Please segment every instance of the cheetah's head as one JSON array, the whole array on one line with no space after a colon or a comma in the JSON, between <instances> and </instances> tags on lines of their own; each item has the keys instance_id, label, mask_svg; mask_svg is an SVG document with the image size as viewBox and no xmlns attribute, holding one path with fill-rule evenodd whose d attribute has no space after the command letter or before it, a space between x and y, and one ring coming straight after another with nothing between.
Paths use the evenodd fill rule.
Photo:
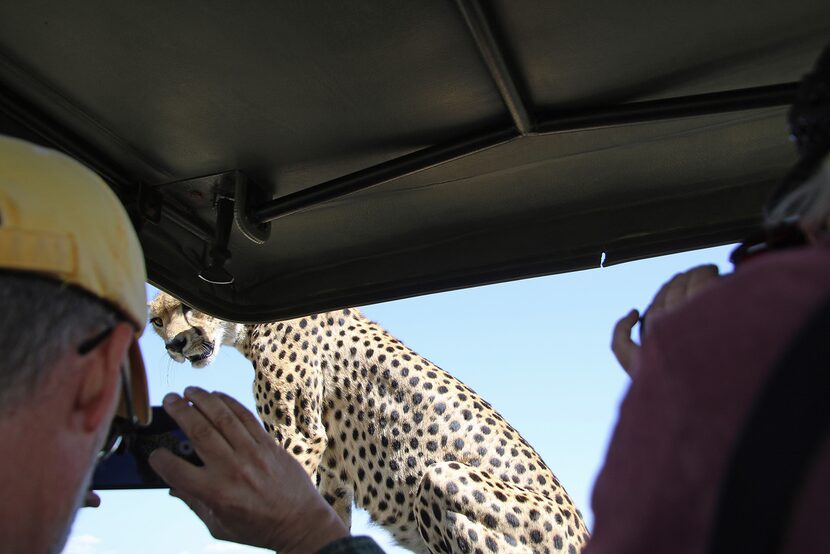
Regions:
<instances>
[{"instance_id":1,"label":"cheetah's head","mask_svg":"<svg viewBox=\"0 0 830 554\"><path fill-rule=\"evenodd\" d=\"M161 292L149 304L149 319L154 329L164 341L167 352L174 361L181 363L188 360L195 369L205 367L215 359L222 344L234 344L241 326L218 319L193 309L167 293Z\"/></svg>"}]
</instances>

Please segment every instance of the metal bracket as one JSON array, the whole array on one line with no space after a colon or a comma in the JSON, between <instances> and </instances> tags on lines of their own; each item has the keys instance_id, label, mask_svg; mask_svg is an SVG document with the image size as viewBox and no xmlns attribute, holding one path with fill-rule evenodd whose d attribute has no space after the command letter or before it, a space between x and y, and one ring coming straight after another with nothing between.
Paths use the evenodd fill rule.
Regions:
<instances>
[{"instance_id":1,"label":"metal bracket","mask_svg":"<svg viewBox=\"0 0 830 554\"><path fill-rule=\"evenodd\" d=\"M138 208L142 219L150 221L158 224L162 217L163 199L162 195L157 191L140 182L138 188Z\"/></svg>"},{"instance_id":2,"label":"metal bracket","mask_svg":"<svg viewBox=\"0 0 830 554\"><path fill-rule=\"evenodd\" d=\"M233 175L235 180L234 193L235 200L234 205L235 220L239 229L248 239L257 244L264 244L271 235L271 222L256 223L252 217L253 210L269 200L261 188L247 178L243 173L236 171Z\"/></svg>"},{"instance_id":3,"label":"metal bracket","mask_svg":"<svg viewBox=\"0 0 830 554\"><path fill-rule=\"evenodd\" d=\"M225 267L231 255L228 245L231 227L233 223L235 200L229 196L219 195L216 202L217 215L214 239L209 252L209 265L199 273L199 277L208 283L220 285L226 285L234 283L234 277Z\"/></svg>"},{"instance_id":4,"label":"metal bracket","mask_svg":"<svg viewBox=\"0 0 830 554\"><path fill-rule=\"evenodd\" d=\"M156 186L147 197L148 205L142 206L148 219L165 218L186 229L209 245L206 265L198 275L201 279L212 284L225 285L234 283L234 277L226 267L232 256L228 245L234 222L246 238L257 244L263 244L270 236L271 223L255 224L250 216L253 208L268 200L264 191L239 170L225 172ZM173 210L174 206L182 206L183 210ZM170 202L162 201L166 196Z\"/></svg>"}]
</instances>

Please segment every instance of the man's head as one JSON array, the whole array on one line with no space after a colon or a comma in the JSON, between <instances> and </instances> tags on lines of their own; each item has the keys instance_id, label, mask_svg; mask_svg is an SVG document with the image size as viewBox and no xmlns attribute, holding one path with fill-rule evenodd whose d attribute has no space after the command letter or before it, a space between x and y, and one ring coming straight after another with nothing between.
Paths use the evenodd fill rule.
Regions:
<instances>
[{"instance_id":1,"label":"man's head","mask_svg":"<svg viewBox=\"0 0 830 554\"><path fill-rule=\"evenodd\" d=\"M162 292L152 300L149 306L150 323L165 343L168 354L176 362L190 361L192 366L198 368L205 367L215 359L222 344L234 344L244 326L223 321L193 309L166 293Z\"/></svg>"},{"instance_id":2,"label":"man's head","mask_svg":"<svg viewBox=\"0 0 830 554\"><path fill-rule=\"evenodd\" d=\"M14 503L0 506L0 519L14 523L14 514L24 506L31 511L26 518L32 529L16 530L24 536L37 535L44 546L59 547L64 541L76 512L84 497L97 453L105 441L120 393L120 365L134 336L132 326L121 320L117 313L84 293L51 280L18 273L2 273L0 277L0 305L4 306L0 320L0 351L4 352L0 366L0 438L4 445L4 458L0 463L0 488L4 499L15 499ZM87 352L79 351L83 344L109 330L107 336Z\"/></svg>"},{"instance_id":3,"label":"man's head","mask_svg":"<svg viewBox=\"0 0 830 554\"><path fill-rule=\"evenodd\" d=\"M98 452L106 440L114 413L136 413L136 423L147 423L150 415L144 369L136 342L145 321L144 290L145 272L140 245L123 207L107 185L92 172L62 154L7 137L0 137L0 350L0 440L4 445L4 456L0 458L0 494L6 501L0 505L0 532L4 542L16 540L28 542L31 551L59 549L86 490ZM123 390L131 390L133 402L118 404Z\"/></svg>"},{"instance_id":4,"label":"man's head","mask_svg":"<svg viewBox=\"0 0 830 554\"><path fill-rule=\"evenodd\" d=\"M796 221L809 234L830 228L830 44L824 50L812 69L801 81L797 95L788 115L792 137L799 153L799 160L769 199L765 215L765 225L771 228Z\"/></svg>"},{"instance_id":5,"label":"man's head","mask_svg":"<svg viewBox=\"0 0 830 554\"><path fill-rule=\"evenodd\" d=\"M810 177L799 186L778 200L771 210L766 214L765 223L766 227L774 227L794 221L798 221L799 226L810 236L830 230L830 155L827 156Z\"/></svg>"}]
</instances>

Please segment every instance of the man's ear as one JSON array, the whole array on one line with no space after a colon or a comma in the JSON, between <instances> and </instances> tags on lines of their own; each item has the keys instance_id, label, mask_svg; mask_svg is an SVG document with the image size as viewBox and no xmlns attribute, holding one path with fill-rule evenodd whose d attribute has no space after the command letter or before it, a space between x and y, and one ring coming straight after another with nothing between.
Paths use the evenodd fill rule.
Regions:
<instances>
[{"instance_id":1,"label":"man's ear","mask_svg":"<svg viewBox=\"0 0 830 554\"><path fill-rule=\"evenodd\" d=\"M121 367L133 336L133 329L128 323L122 322L115 326L113 330L101 344L88 354L82 368L75 397L74 409L84 430L88 432L96 430L105 418L111 419L121 391Z\"/></svg>"}]
</instances>

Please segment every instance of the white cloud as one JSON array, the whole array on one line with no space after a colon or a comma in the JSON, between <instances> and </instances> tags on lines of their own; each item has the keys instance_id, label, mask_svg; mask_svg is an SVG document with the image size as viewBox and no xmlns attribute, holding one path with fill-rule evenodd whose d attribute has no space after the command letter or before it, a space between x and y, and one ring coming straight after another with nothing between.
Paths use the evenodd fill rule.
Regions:
<instances>
[{"instance_id":1,"label":"white cloud","mask_svg":"<svg viewBox=\"0 0 830 554\"><path fill-rule=\"evenodd\" d=\"M63 552L65 554L103 554L110 551L101 550L101 539L91 534L84 534L80 535L75 535L70 537Z\"/></svg>"}]
</instances>

